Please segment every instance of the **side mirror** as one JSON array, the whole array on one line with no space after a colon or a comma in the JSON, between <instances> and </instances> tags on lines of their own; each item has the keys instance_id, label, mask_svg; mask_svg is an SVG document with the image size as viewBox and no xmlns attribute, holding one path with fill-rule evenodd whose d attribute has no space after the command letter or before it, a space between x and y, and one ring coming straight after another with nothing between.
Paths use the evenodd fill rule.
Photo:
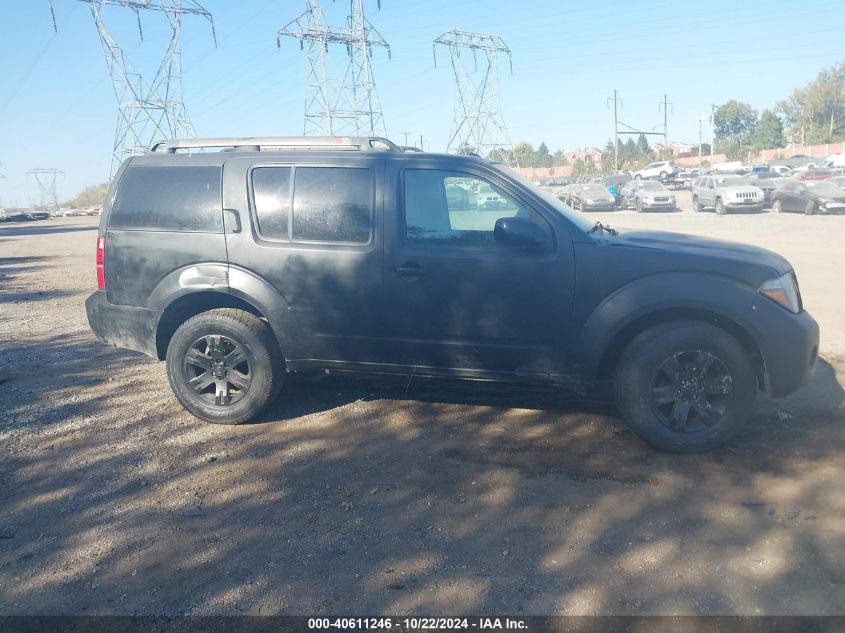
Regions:
<instances>
[{"instance_id":1,"label":"side mirror","mask_svg":"<svg viewBox=\"0 0 845 633\"><path fill-rule=\"evenodd\" d=\"M540 226L531 220L526 218L514 217L498 218L495 224L494 231L494 241L510 247L522 248L528 250L541 250L545 245L544 233Z\"/></svg>"}]
</instances>

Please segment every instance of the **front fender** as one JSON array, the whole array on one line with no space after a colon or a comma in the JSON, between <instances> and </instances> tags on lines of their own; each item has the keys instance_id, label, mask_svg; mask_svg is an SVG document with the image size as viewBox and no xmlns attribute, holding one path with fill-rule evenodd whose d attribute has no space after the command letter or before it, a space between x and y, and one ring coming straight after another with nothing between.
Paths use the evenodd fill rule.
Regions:
<instances>
[{"instance_id":1,"label":"front fender","mask_svg":"<svg viewBox=\"0 0 845 633\"><path fill-rule=\"evenodd\" d=\"M759 349L761 337L751 318L752 305L757 295L755 290L735 280L711 274L691 272L673 272L653 275L636 280L618 289L606 298L593 310L584 323L579 341L576 358L582 374L593 379L598 373L602 359L614 340L626 327L649 315L674 311L681 315L708 314L731 321L747 332Z\"/></svg>"}]
</instances>

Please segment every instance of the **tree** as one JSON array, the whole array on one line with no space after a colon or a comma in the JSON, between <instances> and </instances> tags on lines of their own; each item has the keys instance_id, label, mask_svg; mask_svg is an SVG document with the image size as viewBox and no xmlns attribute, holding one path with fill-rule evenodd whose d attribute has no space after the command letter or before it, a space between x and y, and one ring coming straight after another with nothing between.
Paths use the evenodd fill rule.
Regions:
<instances>
[{"instance_id":1,"label":"tree","mask_svg":"<svg viewBox=\"0 0 845 633\"><path fill-rule=\"evenodd\" d=\"M541 142L535 153L534 159L536 167L551 167L553 163L553 159L550 153L547 145L543 142Z\"/></svg>"},{"instance_id":2,"label":"tree","mask_svg":"<svg viewBox=\"0 0 845 633\"><path fill-rule=\"evenodd\" d=\"M744 145L749 141L757 122L757 112L748 104L734 100L730 100L718 108L714 114L714 131L716 138L730 141L734 145Z\"/></svg>"},{"instance_id":3,"label":"tree","mask_svg":"<svg viewBox=\"0 0 845 633\"><path fill-rule=\"evenodd\" d=\"M81 208L95 206L102 206L106 199L108 188L108 183L104 183L99 185L94 185L87 187L80 192L72 199L63 205L74 208Z\"/></svg>"},{"instance_id":4,"label":"tree","mask_svg":"<svg viewBox=\"0 0 845 633\"><path fill-rule=\"evenodd\" d=\"M553 166L565 166L569 164L569 162L563 150L557 149L553 156Z\"/></svg>"},{"instance_id":5,"label":"tree","mask_svg":"<svg viewBox=\"0 0 845 633\"><path fill-rule=\"evenodd\" d=\"M614 167L615 152L614 151L614 144L612 140L608 140L605 147L602 152L601 165L603 171L611 171Z\"/></svg>"},{"instance_id":6,"label":"tree","mask_svg":"<svg viewBox=\"0 0 845 633\"><path fill-rule=\"evenodd\" d=\"M785 146L783 130L783 125L778 117L771 110L764 110L762 113L752 136L751 142L753 149L766 149L782 147Z\"/></svg>"},{"instance_id":7,"label":"tree","mask_svg":"<svg viewBox=\"0 0 845 633\"><path fill-rule=\"evenodd\" d=\"M816 144L845 140L845 63L841 63L819 73L816 79L803 88L794 90L787 99L777 104L777 111L781 113L789 129L788 132L793 141L803 141L809 144Z\"/></svg>"},{"instance_id":8,"label":"tree","mask_svg":"<svg viewBox=\"0 0 845 633\"><path fill-rule=\"evenodd\" d=\"M645 135L641 133L638 138L637 144L641 157L648 157L649 151L649 144L647 139Z\"/></svg>"}]
</instances>

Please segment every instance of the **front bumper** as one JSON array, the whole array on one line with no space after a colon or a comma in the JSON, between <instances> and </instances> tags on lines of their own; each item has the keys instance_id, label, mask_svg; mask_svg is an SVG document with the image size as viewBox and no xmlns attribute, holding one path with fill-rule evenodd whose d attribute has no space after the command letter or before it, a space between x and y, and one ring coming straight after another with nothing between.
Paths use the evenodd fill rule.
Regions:
<instances>
[{"instance_id":1,"label":"front bumper","mask_svg":"<svg viewBox=\"0 0 845 633\"><path fill-rule=\"evenodd\" d=\"M760 201L752 203L738 202L732 202L724 201L723 203L725 208L732 211L747 211L751 212L760 211L763 209L764 203Z\"/></svg>"},{"instance_id":2,"label":"front bumper","mask_svg":"<svg viewBox=\"0 0 845 633\"><path fill-rule=\"evenodd\" d=\"M614 201L591 202L583 201L581 203L583 210L595 211L604 210L612 210L616 209L615 199Z\"/></svg>"},{"instance_id":3,"label":"front bumper","mask_svg":"<svg viewBox=\"0 0 845 633\"><path fill-rule=\"evenodd\" d=\"M85 302L89 324L96 337L103 342L118 347L137 351L157 359L158 356L155 333L159 312L144 308L116 305L107 302L106 291L94 291Z\"/></svg>"},{"instance_id":4,"label":"front bumper","mask_svg":"<svg viewBox=\"0 0 845 633\"><path fill-rule=\"evenodd\" d=\"M818 355L819 343L819 327L815 320L805 311L798 314L793 314L765 297L759 295L752 304L750 314L753 323L758 334L757 339L766 369L772 397L780 397L792 393L810 381L813 376Z\"/></svg>"},{"instance_id":5,"label":"front bumper","mask_svg":"<svg viewBox=\"0 0 845 633\"><path fill-rule=\"evenodd\" d=\"M642 200L642 208L648 210L676 210L676 203L669 201L664 202L660 201L650 201Z\"/></svg>"}]
</instances>

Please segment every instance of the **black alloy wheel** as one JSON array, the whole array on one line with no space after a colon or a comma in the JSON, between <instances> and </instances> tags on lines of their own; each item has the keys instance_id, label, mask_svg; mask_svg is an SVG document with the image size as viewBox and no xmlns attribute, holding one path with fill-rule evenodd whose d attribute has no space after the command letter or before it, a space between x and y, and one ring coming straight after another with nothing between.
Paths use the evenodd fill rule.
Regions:
<instances>
[{"instance_id":1,"label":"black alloy wheel","mask_svg":"<svg viewBox=\"0 0 845 633\"><path fill-rule=\"evenodd\" d=\"M246 353L240 344L220 334L210 334L197 339L186 351L184 358L184 378L189 386L202 399L211 405L233 405L242 399L249 390L252 380L249 361Z\"/></svg>"},{"instance_id":2,"label":"black alloy wheel","mask_svg":"<svg viewBox=\"0 0 845 633\"><path fill-rule=\"evenodd\" d=\"M724 363L711 353L699 349L674 353L665 359L658 369L652 383L650 398L653 411L660 422L671 430L687 433L695 433L717 424L727 410L733 389L733 378Z\"/></svg>"}]
</instances>

